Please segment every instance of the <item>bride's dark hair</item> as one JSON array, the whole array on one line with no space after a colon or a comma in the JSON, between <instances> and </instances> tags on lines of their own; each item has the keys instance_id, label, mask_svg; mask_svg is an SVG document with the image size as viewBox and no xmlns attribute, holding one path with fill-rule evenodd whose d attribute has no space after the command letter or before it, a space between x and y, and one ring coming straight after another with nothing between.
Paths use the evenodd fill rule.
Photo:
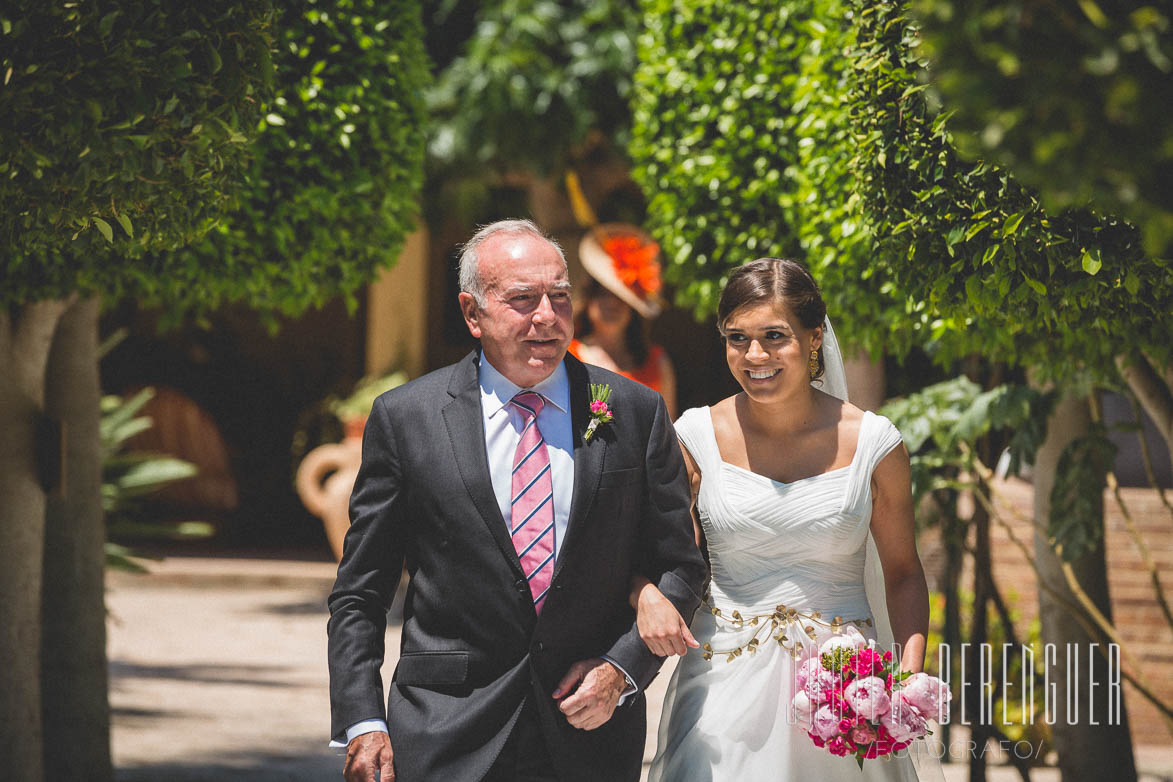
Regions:
<instances>
[{"instance_id":1,"label":"bride's dark hair","mask_svg":"<svg viewBox=\"0 0 1173 782\"><path fill-rule=\"evenodd\" d=\"M823 324L827 310L817 285L805 266L795 260L772 258L761 258L741 266L732 273L720 297L717 314L717 328L724 337L727 320L740 308L765 302L782 302L796 315L804 328L811 330ZM814 378L820 378L825 370L822 346L818 347L818 368Z\"/></svg>"}]
</instances>

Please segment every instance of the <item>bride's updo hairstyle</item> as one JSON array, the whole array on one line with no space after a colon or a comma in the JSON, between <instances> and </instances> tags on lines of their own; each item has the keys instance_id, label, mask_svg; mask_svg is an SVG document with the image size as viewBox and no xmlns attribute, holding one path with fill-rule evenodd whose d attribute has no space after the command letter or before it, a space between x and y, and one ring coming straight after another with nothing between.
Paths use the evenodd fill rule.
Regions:
<instances>
[{"instance_id":1,"label":"bride's updo hairstyle","mask_svg":"<svg viewBox=\"0 0 1173 782\"><path fill-rule=\"evenodd\" d=\"M816 283L805 266L794 260L773 258L761 258L741 266L732 273L721 295L717 315L717 328L724 338L726 322L741 307L780 302L795 314L804 328L810 330L822 325L826 314L826 307ZM824 372L823 349L821 345L817 350L818 368L813 379L821 378Z\"/></svg>"}]
</instances>

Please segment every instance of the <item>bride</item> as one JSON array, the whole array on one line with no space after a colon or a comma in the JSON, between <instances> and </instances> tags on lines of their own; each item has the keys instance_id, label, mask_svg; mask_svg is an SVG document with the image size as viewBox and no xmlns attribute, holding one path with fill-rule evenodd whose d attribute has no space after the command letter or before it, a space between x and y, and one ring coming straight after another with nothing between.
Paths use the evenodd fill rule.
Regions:
<instances>
[{"instance_id":1,"label":"bride","mask_svg":"<svg viewBox=\"0 0 1173 782\"><path fill-rule=\"evenodd\" d=\"M861 780L854 757L837 757L815 746L791 714L794 666L835 633L856 631L888 648L896 640L903 670L922 670L928 619L927 584L915 547L909 457L897 430L886 418L847 404L842 364L817 286L805 268L792 260L760 259L735 270L723 291L718 310L718 327L724 340L728 365L743 391L710 407L689 409L676 424L692 486L698 544L707 549L712 572L710 590L690 628L654 585L639 578L630 595L642 637L656 655L683 654L668 688L649 782L709 782L790 779ZM915 779L908 755L865 761L863 780Z\"/></svg>"}]
</instances>

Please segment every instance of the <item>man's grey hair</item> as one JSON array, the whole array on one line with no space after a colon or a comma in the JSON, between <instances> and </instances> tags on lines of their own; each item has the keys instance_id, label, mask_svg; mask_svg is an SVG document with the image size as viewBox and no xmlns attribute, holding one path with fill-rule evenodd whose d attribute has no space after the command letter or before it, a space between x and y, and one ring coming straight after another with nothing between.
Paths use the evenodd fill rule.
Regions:
<instances>
[{"instance_id":1,"label":"man's grey hair","mask_svg":"<svg viewBox=\"0 0 1173 782\"><path fill-rule=\"evenodd\" d=\"M479 271L479 263L478 248L491 237L501 234L518 235L529 235L551 244L557 252L562 262L564 271L568 270L565 255L559 244L544 232L532 221L525 219L509 219L499 221L483 226L462 246L459 261L459 283L460 291L472 295L478 306L484 306L486 292Z\"/></svg>"}]
</instances>

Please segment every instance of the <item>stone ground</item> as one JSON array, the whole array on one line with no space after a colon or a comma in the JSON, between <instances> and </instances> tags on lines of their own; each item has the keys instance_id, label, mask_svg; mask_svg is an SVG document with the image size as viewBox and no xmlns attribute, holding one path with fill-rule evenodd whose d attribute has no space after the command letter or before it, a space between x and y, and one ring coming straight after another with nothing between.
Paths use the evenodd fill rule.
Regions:
<instances>
[{"instance_id":1,"label":"stone ground","mask_svg":"<svg viewBox=\"0 0 1173 782\"><path fill-rule=\"evenodd\" d=\"M335 572L333 563L225 557L171 557L153 565L150 576L111 573L108 577L110 688L113 758L121 782L304 782L339 779L342 758L326 746L329 720L325 601ZM1144 780L1173 780L1173 742L1165 746L1137 748L1137 758ZM654 729L668 675L659 676L649 694L648 760L654 747ZM962 762L943 765L946 781L968 780L968 767ZM987 777L997 782L1020 779L1010 767L994 766ZM1039 782L1059 780L1057 769L1040 767L1030 775ZM392 628L387 645L392 656L398 648L397 628ZM394 663L389 661L383 674L386 681Z\"/></svg>"}]
</instances>

